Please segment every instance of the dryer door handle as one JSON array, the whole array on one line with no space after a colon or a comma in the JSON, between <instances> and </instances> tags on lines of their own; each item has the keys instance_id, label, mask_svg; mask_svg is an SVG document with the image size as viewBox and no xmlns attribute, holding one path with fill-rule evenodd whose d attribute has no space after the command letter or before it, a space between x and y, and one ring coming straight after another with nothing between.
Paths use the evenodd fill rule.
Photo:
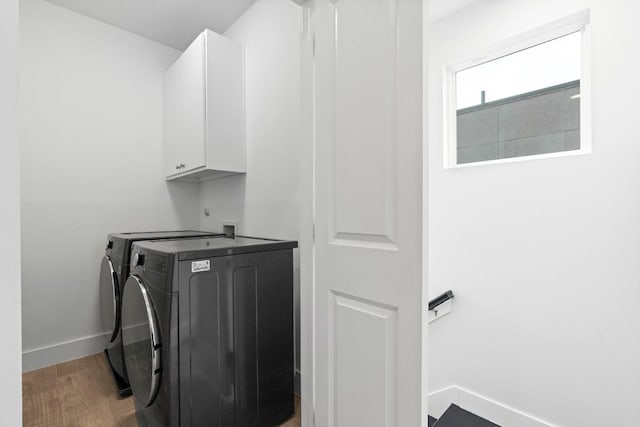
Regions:
<instances>
[{"instance_id":1,"label":"dryer door handle","mask_svg":"<svg viewBox=\"0 0 640 427\"><path fill-rule=\"evenodd\" d=\"M126 286L133 285L138 287L144 301L149 328L150 338L151 364L151 378L149 391L147 396L136 396L141 404L146 407L152 404L158 392L160 383L161 366L161 342L159 333L160 331L153 301L146 286L139 277L132 275L127 281ZM133 280L135 283L128 283ZM135 388L132 392L136 393Z\"/></svg>"}]
</instances>

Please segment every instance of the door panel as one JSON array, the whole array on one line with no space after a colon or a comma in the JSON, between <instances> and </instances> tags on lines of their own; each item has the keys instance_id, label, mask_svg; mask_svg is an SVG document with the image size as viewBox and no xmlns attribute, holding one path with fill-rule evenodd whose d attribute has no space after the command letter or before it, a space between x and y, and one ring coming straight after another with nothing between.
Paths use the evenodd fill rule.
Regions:
<instances>
[{"instance_id":1,"label":"door panel","mask_svg":"<svg viewBox=\"0 0 640 427\"><path fill-rule=\"evenodd\" d=\"M258 287L257 279L258 275L255 266L244 266L236 269L233 273L233 300L235 360L235 403L236 421L237 425L255 425L258 418L259 381L257 361L258 347L258 333L261 326L258 322Z\"/></svg>"},{"instance_id":2,"label":"door panel","mask_svg":"<svg viewBox=\"0 0 640 427\"><path fill-rule=\"evenodd\" d=\"M397 338L397 308L383 305L337 293L332 291L329 320L331 339L330 344L329 377L330 381L329 392L334 397L334 401L329 403L331 425L364 425L373 427L394 425L396 408L397 356L396 342Z\"/></svg>"},{"instance_id":3,"label":"door panel","mask_svg":"<svg viewBox=\"0 0 640 427\"><path fill-rule=\"evenodd\" d=\"M293 266L291 249L209 258L211 271L193 272L190 259L179 263L180 285L180 313L190 313L180 319L181 421L182 425L192 425L199 420L210 420L207 425L224 427L236 425L262 427L279 425L294 414L293 323Z\"/></svg>"},{"instance_id":4,"label":"door panel","mask_svg":"<svg viewBox=\"0 0 640 427\"><path fill-rule=\"evenodd\" d=\"M193 425L197 419L209 419L211 427L222 427L235 424L233 409L234 390L232 385L234 368L233 359L233 345L231 315L229 305L233 298L228 288L220 284L225 282L225 272L214 259L211 263L212 271L194 273L189 277L188 298L182 298L182 302L189 305L183 312L188 314L182 320L188 328L188 334L181 334L181 356L185 361L181 366L181 404L184 409L181 413L181 422L186 425ZM191 263L182 263L189 266Z\"/></svg>"},{"instance_id":5,"label":"door panel","mask_svg":"<svg viewBox=\"0 0 640 427\"><path fill-rule=\"evenodd\" d=\"M307 80L315 88L306 100L313 105L307 108L313 133L313 208L315 220L314 264L314 397L315 425L338 427L357 426L426 426L426 412L423 406L422 341L423 327L422 248L422 0L313 0L306 4L308 23L312 32L313 58L305 62Z\"/></svg>"},{"instance_id":6,"label":"door panel","mask_svg":"<svg viewBox=\"0 0 640 427\"><path fill-rule=\"evenodd\" d=\"M394 103L396 94L395 58L397 54L395 34L397 30L396 13L396 0L373 1L341 0L332 5L329 33L333 41L328 47L329 70L333 78L330 100L333 116L331 149L330 157L333 183L330 188L330 205L333 212L330 218L330 240L336 243L359 243L368 246L382 244L393 246L395 241L396 168L395 113ZM370 23L363 26L363 21Z\"/></svg>"}]
</instances>

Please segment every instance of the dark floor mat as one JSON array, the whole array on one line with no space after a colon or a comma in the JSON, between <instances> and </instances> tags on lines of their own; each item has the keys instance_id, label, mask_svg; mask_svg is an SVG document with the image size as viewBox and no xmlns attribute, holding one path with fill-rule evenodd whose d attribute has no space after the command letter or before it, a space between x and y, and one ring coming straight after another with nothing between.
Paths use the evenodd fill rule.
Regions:
<instances>
[{"instance_id":1,"label":"dark floor mat","mask_svg":"<svg viewBox=\"0 0 640 427\"><path fill-rule=\"evenodd\" d=\"M428 416L428 427L433 427L436 422L438 420L431 416Z\"/></svg>"},{"instance_id":2,"label":"dark floor mat","mask_svg":"<svg viewBox=\"0 0 640 427\"><path fill-rule=\"evenodd\" d=\"M434 427L500 427L500 426L484 419L455 405L452 404L434 425Z\"/></svg>"}]
</instances>

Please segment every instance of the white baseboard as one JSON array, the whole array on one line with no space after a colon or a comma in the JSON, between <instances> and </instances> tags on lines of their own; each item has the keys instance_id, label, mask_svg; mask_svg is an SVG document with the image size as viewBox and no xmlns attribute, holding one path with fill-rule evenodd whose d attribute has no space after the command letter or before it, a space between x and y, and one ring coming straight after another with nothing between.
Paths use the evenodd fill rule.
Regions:
<instances>
[{"instance_id":1,"label":"white baseboard","mask_svg":"<svg viewBox=\"0 0 640 427\"><path fill-rule=\"evenodd\" d=\"M105 349L105 344L108 340L110 334L99 334L80 338L52 345L24 351L22 354L22 367L23 373L50 366L60 363L94 354L101 352Z\"/></svg>"},{"instance_id":2,"label":"white baseboard","mask_svg":"<svg viewBox=\"0 0 640 427\"><path fill-rule=\"evenodd\" d=\"M557 427L552 424L531 415L508 406L469 390L454 385L449 387L430 393L428 402L429 414L437 418L441 416L450 404L456 404L462 408L499 425L507 427Z\"/></svg>"},{"instance_id":3,"label":"white baseboard","mask_svg":"<svg viewBox=\"0 0 640 427\"><path fill-rule=\"evenodd\" d=\"M294 386L294 392L297 396L301 397L301 374L299 369L295 369Z\"/></svg>"},{"instance_id":4,"label":"white baseboard","mask_svg":"<svg viewBox=\"0 0 640 427\"><path fill-rule=\"evenodd\" d=\"M80 338L34 349L23 351L22 356L22 369L23 373L84 357L94 354L103 352L107 342L111 333L109 332ZM142 324L131 327L136 328L134 332L136 338L144 339L146 324Z\"/></svg>"},{"instance_id":5,"label":"white baseboard","mask_svg":"<svg viewBox=\"0 0 640 427\"><path fill-rule=\"evenodd\" d=\"M94 335L25 351L22 354L22 371L23 373L84 357L94 354L103 352L110 333L105 333ZM300 382L301 375L299 369L295 369L294 391L296 395L300 396ZM143 339L145 336L145 324L133 326L136 330L134 332L135 339Z\"/></svg>"}]
</instances>

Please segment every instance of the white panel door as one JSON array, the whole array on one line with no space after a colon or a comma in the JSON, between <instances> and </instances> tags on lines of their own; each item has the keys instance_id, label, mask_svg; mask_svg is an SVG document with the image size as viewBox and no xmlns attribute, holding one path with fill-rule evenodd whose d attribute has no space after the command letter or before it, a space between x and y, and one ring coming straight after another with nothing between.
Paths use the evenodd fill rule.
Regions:
<instances>
[{"instance_id":1,"label":"white panel door","mask_svg":"<svg viewBox=\"0 0 640 427\"><path fill-rule=\"evenodd\" d=\"M314 283L314 401L315 425L321 427L409 427L426 425L426 413L423 407L422 329L425 324L422 285L422 0L311 0L306 6L314 46L313 61L305 62L314 72L305 74L314 86L312 107L315 212Z\"/></svg>"}]
</instances>

